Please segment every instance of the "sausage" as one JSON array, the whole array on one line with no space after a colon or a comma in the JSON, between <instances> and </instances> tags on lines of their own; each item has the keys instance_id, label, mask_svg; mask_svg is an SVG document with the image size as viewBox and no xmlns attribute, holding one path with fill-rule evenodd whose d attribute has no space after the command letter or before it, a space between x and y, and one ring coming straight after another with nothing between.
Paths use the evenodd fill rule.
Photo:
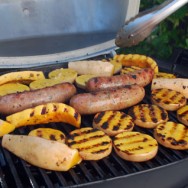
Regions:
<instances>
[{"instance_id":1,"label":"sausage","mask_svg":"<svg viewBox=\"0 0 188 188\"><path fill-rule=\"evenodd\" d=\"M24 92L10 94L3 96L0 97L0 113L6 115L12 114L21 111L25 109L34 107L38 105L44 104L50 102L67 102L72 96L76 94L77 91L74 85L70 83L62 83L52 86L40 89L28 91L24 91Z\"/></svg>"},{"instance_id":2,"label":"sausage","mask_svg":"<svg viewBox=\"0 0 188 188\"><path fill-rule=\"evenodd\" d=\"M97 91L106 89L110 88L123 87L121 86L136 84L143 87L147 85L152 81L154 74L154 73L153 69L149 68L143 68L143 69L130 73L122 75L118 75L107 77L96 77L89 79L87 83L86 84L86 90L91 92L92 91Z\"/></svg>"},{"instance_id":3,"label":"sausage","mask_svg":"<svg viewBox=\"0 0 188 188\"><path fill-rule=\"evenodd\" d=\"M143 87L136 85L130 85L120 88L112 89L108 90L104 90L90 93L83 93L75 95L70 99L70 106L71 106L77 110L77 112L83 115L90 114L94 114L102 111L113 110L119 110L127 108L134 105L138 103L143 99L145 95L145 91Z\"/></svg>"}]
</instances>

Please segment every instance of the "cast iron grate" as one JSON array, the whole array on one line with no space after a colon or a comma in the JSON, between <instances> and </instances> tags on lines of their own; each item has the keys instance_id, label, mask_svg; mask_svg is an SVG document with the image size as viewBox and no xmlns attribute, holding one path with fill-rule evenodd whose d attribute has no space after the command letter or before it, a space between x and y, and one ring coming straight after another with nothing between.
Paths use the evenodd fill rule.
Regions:
<instances>
[{"instance_id":1,"label":"cast iron grate","mask_svg":"<svg viewBox=\"0 0 188 188\"><path fill-rule=\"evenodd\" d=\"M54 188L67 187L77 187L88 186L105 181L109 180L113 180L113 178L131 176L129 175L142 172L146 172L149 170L157 168L186 159L188 155L188 151L177 151L165 148L160 146L157 156L153 159L149 161L141 163L135 163L126 161L117 156L114 151L111 154L111 155L104 159L99 161L84 161L80 164L73 168L67 172L57 172L41 169L31 165L17 157L1 147L0 148L0 184L2 188L18 187L19 188L31 188L29 187L38 188L36 187L45 188L49 188L56 187ZM66 134L75 129L69 125L61 123L52 123L45 126L46 127L52 127L61 130ZM27 134L31 130L38 127L44 127L44 125L39 126L25 127L15 130L15 134ZM92 115L88 116L82 116L82 127L91 126L91 124L93 117ZM137 131L143 132L152 136L153 132L151 129L143 129L135 126L134 130ZM145 103L150 103L150 96L149 87L146 87L146 91L147 95L142 102ZM177 121L175 112L169 112L169 118L174 121ZM47 67L42 70L47 70L54 69L54 65L50 67ZM186 55L186 62L188 62L187 53Z\"/></svg>"}]
</instances>

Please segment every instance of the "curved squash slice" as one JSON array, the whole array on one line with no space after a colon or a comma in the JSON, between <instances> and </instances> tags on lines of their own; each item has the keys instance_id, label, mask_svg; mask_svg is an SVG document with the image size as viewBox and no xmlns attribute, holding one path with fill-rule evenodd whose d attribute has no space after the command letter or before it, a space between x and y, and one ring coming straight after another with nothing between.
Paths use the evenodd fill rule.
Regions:
<instances>
[{"instance_id":1,"label":"curved squash slice","mask_svg":"<svg viewBox=\"0 0 188 188\"><path fill-rule=\"evenodd\" d=\"M156 74L157 72L158 74L158 66L155 60L151 58L144 55L136 54L117 54L119 55L115 55L113 59L117 61L117 62L121 62L123 66L137 66L141 68L152 68Z\"/></svg>"},{"instance_id":2,"label":"curved squash slice","mask_svg":"<svg viewBox=\"0 0 188 188\"><path fill-rule=\"evenodd\" d=\"M49 78L52 79L61 81L62 84L62 82L66 82L73 83L74 82L77 76L77 72L75 70L67 68L66 69L62 68L58 69L56 69L50 72L48 75Z\"/></svg>"},{"instance_id":3,"label":"curved squash slice","mask_svg":"<svg viewBox=\"0 0 188 188\"><path fill-rule=\"evenodd\" d=\"M28 91L31 89L26 85L18 83L8 83L6 84L0 85L0 96L3 96L9 94L22 92L27 91Z\"/></svg>"},{"instance_id":4,"label":"curved squash slice","mask_svg":"<svg viewBox=\"0 0 188 188\"><path fill-rule=\"evenodd\" d=\"M41 71L20 71L16 72L12 72L5 74L1 75L0 78L0 85L2 85L6 83L13 82L30 83L32 81L39 79L44 79L45 77L43 72Z\"/></svg>"},{"instance_id":5,"label":"curved squash slice","mask_svg":"<svg viewBox=\"0 0 188 188\"><path fill-rule=\"evenodd\" d=\"M5 121L0 119L0 137L2 137L2 136L11 132L14 131L15 127L16 126Z\"/></svg>"},{"instance_id":6,"label":"curved squash slice","mask_svg":"<svg viewBox=\"0 0 188 188\"><path fill-rule=\"evenodd\" d=\"M81 117L79 113L73 108L72 107L62 103L48 103L48 104L36 106L36 107L24 110L20 112L7 116L6 119L8 122L16 126L16 128L19 127L23 126L40 124L44 124L52 122L61 122L70 124L78 128L80 127L81 119Z\"/></svg>"}]
</instances>

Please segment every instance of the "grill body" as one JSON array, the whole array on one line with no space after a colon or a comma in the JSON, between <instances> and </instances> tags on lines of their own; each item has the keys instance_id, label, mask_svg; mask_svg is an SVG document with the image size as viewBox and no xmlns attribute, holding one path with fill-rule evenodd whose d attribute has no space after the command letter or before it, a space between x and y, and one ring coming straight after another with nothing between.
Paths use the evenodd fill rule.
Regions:
<instances>
[{"instance_id":1,"label":"grill body","mask_svg":"<svg viewBox=\"0 0 188 188\"><path fill-rule=\"evenodd\" d=\"M123 160L116 155L114 150L111 155L99 161L84 161L67 172L58 172L41 169L31 165L15 156L0 146L0 184L2 188L10 187L27 188L34 187L48 188L55 187L59 188L62 187L91 187L95 188L110 187L117 187L122 188L126 186L130 188L140 187L141 188L159 187L164 188L182 188L186 186L188 177L187 173L188 165L188 151L178 151L165 148L163 146L159 146L159 150L157 156L153 159L149 161L140 163L130 162ZM181 74L182 66L185 71L188 60L188 50L175 50L173 57L174 61L172 66L169 62L158 61L161 70L170 72L174 72L180 76L186 77L186 75ZM23 127L15 130L14 134L27 134L31 130L38 127L52 127L61 130L66 134L67 134L74 129L70 125L59 123L49 123L51 124ZM54 69L67 66L68 65L65 63L61 65L55 65L38 67L37 70L43 70L45 74ZM82 121L82 127L91 126L93 115L88 116L83 116ZM148 85L146 88L146 95L142 103L150 103L150 89ZM146 129L135 127L135 131L143 132L152 136L153 133L151 129ZM177 122L177 120L175 112L169 112L169 116L170 120ZM95 57L97 59L109 58L111 55L107 55ZM128 108L123 111L127 112ZM32 69L36 71L36 68Z\"/></svg>"}]
</instances>

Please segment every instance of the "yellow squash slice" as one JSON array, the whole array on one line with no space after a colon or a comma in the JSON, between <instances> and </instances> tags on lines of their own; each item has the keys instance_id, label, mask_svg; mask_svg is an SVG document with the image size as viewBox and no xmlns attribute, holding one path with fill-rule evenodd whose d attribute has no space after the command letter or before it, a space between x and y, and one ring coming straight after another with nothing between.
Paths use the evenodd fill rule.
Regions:
<instances>
[{"instance_id":1,"label":"yellow squash slice","mask_svg":"<svg viewBox=\"0 0 188 188\"><path fill-rule=\"evenodd\" d=\"M155 157L158 151L158 144L156 140L152 137L146 134L141 133L137 132L124 132L120 133L114 137L113 144L115 151L120 157L126 160L136 162L140 162L147 161Z\"/></svg>"},{"instance_id":2,"label":"yellow squash slice","mask_svg":"<svg viewBox=\"0 0 188 188\"><path fill-rule=\"evenodd\" d=\"M180 150L187 150L188 148L188 127L182 124L170 121L167 122L162 124L160 124L155 128L154 132L154 136L157 141L162 145L168 148Z\"/></svg>"},{"instance_id":3,"label":"yellow squash slice","mask_svg":"<svg viewBox=\"0 0 188 188\"><path fill-rule=\"evenodd\" d=\"M75 111L75 109L70 106L67 105L62 103L48 103L48 104L36 106L36 107L24 110L20 112L7 116L6 119L8 122L16 126L16 128L19 127L23 126L40 124L44 124L52 122L61 122L70 124L78 128L80 127L81 119L81 118L80 114Z\"/></svg>"},{"instance_id":4,"label":"yellow squash slice","mask_svg":"<svg viewBox=\"0 0 188 188\"><path fill-rule=\"evenodd\" d=\"M117 60L112 59L111 58L110 63L114 65L114 74L116 74L120 72L122 68L122 64L121 63L116 61Z\"/></svg>"},{"instance_id":5,"label":"yellow squash slice","mask_svg":"<svg viewBox=\"0 0 188 188\"><path fill-rule=\"evenodd\" d=\"M79 152L79 153L83 160L98 160L103 158L107 156L111 153L112 149L112 142L109 136L104 133L104 132L97 129L94 129L90 127L84 127L86 128L77 129L71 132L70 133L67 140L68 145L73 149L77 149Z\"/></svg>"},{"instance_id":6,"label":"yellow squash slice","mask_svg":"<svg viewBox=\"0 0 188 188\"><path fill-rule=\"evenodd\" d=\"M2 137L2 136L11 132L15 130L15 125L9 123L5 121L0 119L0 137Z\"/></svg>"},{"instance_id":7,"label":"yellow squash slice","mask_svg":"<svg viewBox=\"0 0 188 188\"><path fill-rule=\"evenodd\" d=\"M142 68L135 66L130 66L128 67L123 67L120 73L121 74L125 74L136 71L142 69Z\"/></svg>"},{"instance_id":8,"label":"yellow squash slice","mask_svg":"<svg viewBox=\"0 0 188 188\"><path fill-rule=\"evenodd\" d=\"M153 89L151 95L151 101L155 104L166 110L173 111L174 111L180 108L181 107L186 105L187 101L187 100L183 94L177 91L169 89L163 88L159 89Z\"/></svg>"},{"instance_id":9,"label":"yellow squash slice","mask_svg":"<svg viewBox=\"0 0 188 188\"><path fill-rule=\"evenodd\" d=\"M4 84L0 86L0 96L3 96L9 94L22 92L27 91L28 91L31 89L26 85L18 83L6 83L8 84Z\"/></svg>"},{"instance_id":10,"label":"yellow squash slice","mask_svg":"<svg viewBox=\"0 0 188 188\"><path fill-rule=\"evenodd\" d=\"M59 80L60 80L62 84L62 82L66 82L73 83L74 82L77 76L77 72L75 70L66 68L64 69L65 68L62 68L58 69L51 71L48 75L49 78Z\"/></svg>"},{"instance_id":11,"label":"yellow squash slice","mask_svg":"<svg viewBox=\"0 0 188 188\"><path fill-rule=\"evenodd\" d=\"M30 83L29 87L33 90L40 89L56 85L57 84L62 83L62 81L58 79L39 79L41 80L37 80Z\"/></svg>"},{"instance_id":12,"label":"yellow squash slice","mask_svg":"<svg viewBox=\"0 0 188 188\"><path fill-rule=\"evenodd\" d=\"M151 58L144 55L134 54L126 54L128 55L122 54L117 54L119 55L115 55L113 59L117 61L117 62L121 62L123 66L137 66L141 68L152 68L156 74L157 72L158 74L158 66L155 60Z\"/></svg>"},{"instance_id":13,"label":"yellow squash slice","mask_svg":"<svg viewBox=\"0 0 188 188\"><path fill-rule=\"evenodd\" d=\"M128 115L123 112L117 111L106 111L104 112L100 112L95 115L93 121L93 127L101 130L107 134L107 135L112 136L113 136L121 132L128 131L132 131L134 124L132 120L132 117Z\"/></svg>"},{"instance_id":14,"label":"yellow squash slice","mask_svg":"<svg viewBox=\"0 0 188 188\"><path fill-rule=\"evenodd\" d=\"M28 135L31 136L35 136L47 139L48 140L57 141L63 143L65 143L65 134L62 132L56 129L48 128L37 128L39 129L35 129L31 131L30 131Z\"/></svg>"},{"instance_id":15,"label":"yellow squash slice","mask_svg":"<svg viewBox=\"0 0 188 188\"><path fill-rule=\"evenodd\" d=\"M179 121L185 125L187 125L188 127L188 105L186 105L182 107L177 110L177 117Z\"/></svg>"},{"instance_id":16,"label":"yellow squash slice","mask_svg":"<svg viewBox=\"0 0 188 188\"><path fill-rule=\"evenodd\" d=\"M146 128L153 128L157 126L159 124L167 121L168 119L168 115L167 111L161 108L156 105L148 104L140 104L135 106L134 105L131 109L130 107L128 114L133 118L133 122L138 126Z\"/></svg>"},{"instance_id":17,"label":"yellow squash slice","mask_svg":"<svg viewBox=\"0 0 188 188\"><path fill-rule=\"evenodd\" d=\"M95 77L95 75L89 74L87 75L81 75L77 77L75 81L77 86L78 87L84 89L86 88L86 82L90 79L94 77Z\"/></svg>"},{"instance_id":18,"label":"yellow squash slice","mask_svg":"<svg viewBox=\"0 0 188 188\"><path fill-rule=\"evenodd\" d=\"M161 72L157 72L159 73L154 74L154 78L176 78L176 75L169 73Z\"/></svg>"},{"instance_id":19,"label":"yellow squash slice","mask_svg":"<svg viewBox=\"0 0 188 188\"><path fill-rule=\"evenodd\" d=\"M42 79L46 78L45 77L43 72L41 71L21 71L17 72L12 72L5 74L1 75L0 78L0 85L2 85L6 83L13 82L29 83L35 80Z\"/></svg>"}]
</instances>

